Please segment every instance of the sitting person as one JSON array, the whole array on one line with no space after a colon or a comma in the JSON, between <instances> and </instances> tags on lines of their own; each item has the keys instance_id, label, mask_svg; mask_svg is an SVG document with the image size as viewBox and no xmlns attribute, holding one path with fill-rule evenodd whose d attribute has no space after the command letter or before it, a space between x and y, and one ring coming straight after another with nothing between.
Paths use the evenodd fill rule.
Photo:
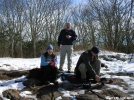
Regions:
<instances>
[{"instance_id":1,"label":"sitting person","mask_svg":"<svg viewBox=\"0 0 134 100\"><path fill-rule=\"evenodd\" d=\"M45 84L49 84L51 82L55 84L56 86L58 84L57 77L58 73L58 69L56 65L57 65L57 56L55 52L53 52L53 47L51 44L47 46L46 51L46 52L41 55L41 61L40 65L43 76L43 83Z\"/></svg>"},{"instance_id":2,"label":"sitting person","mask_svg":"<svg viewBox=\"0 0 134 100\"><path fill-rule=\"evenodd\" d=\"M94 46L90 49L92 50L88 50L84 52L83 52L79 58L75 68L74 72L76 75L76 77L81 78L81 80L83 83L89 80L90 77L91 79L91 77L97 81L101 80L100 79L99 74L100 76L100 68L103 67L107 68L107 65L106 65L102 63L101 62L98 58L99 48L95 46Z\"/></svg>"}]
</instances>

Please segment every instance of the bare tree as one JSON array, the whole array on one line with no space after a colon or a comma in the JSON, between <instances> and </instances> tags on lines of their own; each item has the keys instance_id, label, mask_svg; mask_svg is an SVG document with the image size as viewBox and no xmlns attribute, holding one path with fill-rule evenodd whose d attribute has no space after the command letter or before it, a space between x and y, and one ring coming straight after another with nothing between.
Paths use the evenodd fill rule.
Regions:
<instances>
[{"instance_id":1,"label":"bare tree","mask_svg":"<svg viewBox=\"0 0 134 100\"><path fill-rule=\"evenodd\" d=\"M101 35L101 40L104 44L105 47L113 50L118 50L120 46L121 44L122 46L122 38L124 42L126 40L121 37L124 35L124 25L123 27L125 20L124 22L124 17L126 21L126 17L129 13L130 6L129 8L130 3L129 1L121 0L111 0L113 1L109 0L110 1L106 0L101 0L97 1L93 0L91 1L90 2L91 6L94 10L95 15L96 13L96 19L98 16L98 20L100 25L100 29L98 30L100 35ZM130 37L130 36L131 35L127 36Z\"/></svg>"},{"instance_id":2,"label":"bare tree","mask_svg":"<svg viewBox=\"0 0 134 100\"><path fill-rule=\"evenodd\" d=\"M44 47L50 43L57 47L57 38L61 29L64 28L64 24L69 21L72 25L76 32L78 36L78 38L75 45L79 46L83 48L88 48L93 45L97 45L101 47L105 47L107 49L117 50L129 53L132 52L134 45L134 41L133 16L134 11L132 6L134 5L133 0L88 0L87 4L82 5L82 4L74 6L75 5L71 5L71 0L14 0L0 0L0 40L1 43L0 48L0 52L1 50L0 56L23 57L36 57L40 55L44 51Z\"/></svg>"},{"instance_id":3,"label":"bare tree","mask_svg":"<svg viewBox=\"0 0 134 100\"><path fill-rule=\"evenodd\" d=\"M27 33L31 33L29 35L29 37L33 45L33 57L36 57L36 47L37 41L41 40L45 40L44 45L48 45L46 44L53 42L54 39L56 43L57 34L61 30L59 30L63 24L65 19L64 20L65 16L66 8L67 8L70 2L70 0L65 1L61 0L26 0L27 8L26 12L25 13L25 17L27 21Z\"/></svg>"},{"instance_id":4,"label":"bare tree","mask_svg":"<svg viewBox=\"0 0 134 100\"><path fill-rule=\"evenodd\" d=\"M75 29L77 33L78 37L76 45L79 45L80 46L81 44L82 48L87 48L87 46L90 40L89 40L88 36L89 34L87 29L88 29L87 25L86 24L85 15L83 15L83 6L79 5L79 6L74 8L73 10L72 8L72 13L71 11L73 21L75 28Z\"/></svg>"},{"instance_id":5,"label":"bare tree","mask_svg":"<svg viewBox=\"0 0 134 100\"><path fill-rule=\"evenodd\" d=\"M133 26L132 18L134 17L134 16L132 16L134 12L133 10L134 2L133 0L130 1L132 2L128 2L128 6L127 4L128 8L128 12L126 17L125 18L125 30L124 28L125 32L124 34L126 38L126 40L125 38L126 44L127 53L131 53L132 52L134 48L133 49L134 43L133 39L134 41L134 34L133 29L134 31Z\"/></svg>"},{"instance_id":6,"label":"bare tree","mask_svg":"<svg viewBox=\"0 0 134 100\"><path fill-rule=\"evenodd\" d=\"M49 8L51 4L51 0L50 1L46 0L26 0L26 5L25 18L27 22L27 26L26 31L29 37L28 36L28 40L30 40L33 46L32 52L33 50L33 55L31 56L36 57L36 44L37 42L40 38L41 33L43 32L45 28L46 22L44 19L45 18L50 15L48 14L51 12L51 8L50 10ZM46 29L45 31L47 31Z\"/></svg>"},{"instance_id":7,"label":"bare tree","mask_svg":"<svg viewBox=\"0 0 134 100\"><path fill-rule=\"evenodd\" d=\"M21 51L21 57L22 55L22 39L21 35L23 30L23 20L22 13L24 5L23 4L22 0L10 0L10 2L7 0L3 0L5 1L1 1L2 6L1 7L1 14L4 18L3 17L3 21L5 28L4 34L6 34L5 37L6 35L5 41L7 41L9 42L5 45L8 51L9 51L9 55L8 56L14 57L18 56L18 48L20 47L19 51ZM11 50L11 55L10 53Z\"/></svg>"}]
</instances>

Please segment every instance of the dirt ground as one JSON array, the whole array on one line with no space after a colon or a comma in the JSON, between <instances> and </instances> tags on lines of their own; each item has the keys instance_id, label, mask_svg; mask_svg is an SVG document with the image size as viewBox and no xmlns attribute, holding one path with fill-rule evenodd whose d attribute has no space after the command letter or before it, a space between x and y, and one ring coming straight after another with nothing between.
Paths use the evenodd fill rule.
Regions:
<instances>
[{"instance_id":1,"label":"dirt ground","mask_svg":"<svg viewBox=\"0 0 134 100\"><path fill-rule=\"evenodd\" d=\"M31 98L24 98L19 96L20 92L25 91L31 91L32 93L32 95L36 95L37 100L56 100L54 99L60 96L62 97L62 100L72 100L71 98L67 97L63 97L63 94L60 92L58 90L59 87L65 88L69 90L70 91L75 92L79 92L79 91L81 87L71 87L71 89L69 85L69 88L63 86L65 85L61 84L59 86L49 85L48 86L44 85L32 87L25 87L24 89L20 90L12 90L12 89L4 91L3 94L3 96L10 99L11 100L35 100ZM121 89L114 88L110 88L106 85L102 86L103 85L94 85L93 87L89 89L85 89L85 93L76 96L76 100L120 100L134 100L134 98L133 98L129 95L132 94L134 95L134 93L124 93L126 92L119 90ZM27 76L28 75L28 71L17 71L13 70L15 71L0 71L0 79L3 80L9 80L20 77L23 75ZM115 78L113 83L110 85L117 85L121 87L125 90L128 90L128 86L125 82L124 80ZM116 76L129 76L123 73L117 73ZM115 75L115 73L110 73L108 74ZM130 77L134 77L133 75L130 75ZM102 92L98 92L95 90L98 90ZM1 100L2 100L1 96L0 99Z\"/></svg>"}]
</instances>

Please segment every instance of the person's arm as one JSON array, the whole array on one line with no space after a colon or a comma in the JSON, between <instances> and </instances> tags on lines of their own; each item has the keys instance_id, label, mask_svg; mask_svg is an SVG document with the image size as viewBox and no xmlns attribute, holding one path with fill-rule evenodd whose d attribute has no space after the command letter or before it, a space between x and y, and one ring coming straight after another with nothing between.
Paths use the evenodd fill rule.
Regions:
<instances>
[{"instance_id":1,"label":"person's arm","mask_svg":"<svg viewBox=\"0 0 134 100\"><path fill-rule=\"evenodd\" d=\"M51 62L46 62L46 60L43 54L41 56L41 60L40 67L43 66L45 66L49 64Z\"/></svg>"},{"instance_id":2,"label":"person's arm","mask_svg":"<svg viewBox=\"0 0 134 100\"><path fill-rule=\"evenodd\" d=\"M101 67L109 68L108 67L108 66L101 62ZM98 54L96 58L99 59Z\"/></svg>"},{"instance_id":3,"label":"person's arm","mask_svg":"<svg viewBox=\"0 0 134 100\"><path fill-rule=\"evenodd\" d=\"M96 74L96 73L93 69L90 63L89 56L88 58L88 53L83 53L82 57L84 62L86 66L87 71L93 75L95 78Z\"/></svg>"},{"instance_id":4,"label":"person's arm","mask_svg":"<svg viewBox=\"0 0 134 100\"><path fill-rule=\"evenodd\" d=\"M87 71L92 75L93 75L96 81L99 81L100 80L100 76L96 74L96 73L92 67L92 65L90 63L89 57L87 56L89 56L88 52L85 52L83 55L83 60L86 66Z\"/></svg>"},{"instance_id":5,"label":"person's arm","mask_svg":"<svg viewBox=\"0 0 134 100\"><path fill-rule=\"evenodd\" d=\"M108 67L108 66L103 63L101 63L101 67L109 68Z\"/></svg>"},{"instance_id":6,"label":"person's arm","mask_svg":"<svg viewBox=\"0 0 134 100\"><path fill-rule=\"evenodd\" d=\"M91 65L88 57L87 58L87 53L86 55L85 53L86 57L82 58L84 59L84 62L86 66L87 71L92 75L93 75L96 81L99 81L100 79L99 74L98 76L94 70Z\"/></svg>"},{"instance_id":7,"label":"person's arm","mask_svg":"<svg viewBox=\"0 0 134 100\"><path fill-rule=\"evenodd\" d=\"M54 58L55 64L56 66L58 63L57 56Z\"/></svg>"},{"instance_id":8,"label":"person's arm","mask_svg":"<svg viewBox=\"0 0 134 100\"><path fill-rule=\"evenodd\" d=\"M74 40L78 39L77 38L76 32L73 30L72 29L73 34L71 38Z\"/></svg>"}]
</instances>

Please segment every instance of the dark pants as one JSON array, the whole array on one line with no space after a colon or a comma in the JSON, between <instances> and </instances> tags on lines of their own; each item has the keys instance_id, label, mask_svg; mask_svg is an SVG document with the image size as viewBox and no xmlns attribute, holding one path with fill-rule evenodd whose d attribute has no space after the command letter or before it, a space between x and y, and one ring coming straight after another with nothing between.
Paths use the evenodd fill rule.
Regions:
<instances>
[{"instance_id":1,"label":"dark pants","mask_svg":"<svg viewBox=\"0 0 134 100\"><path fill-rule=\"evenodd\" d=\"M53 82L57 80L58 70L58 68L57 67L53 67L49 65L45 66L41 66L41 70L43 77L43 81L48 81Z\"/></svg>"}]
</instances>

